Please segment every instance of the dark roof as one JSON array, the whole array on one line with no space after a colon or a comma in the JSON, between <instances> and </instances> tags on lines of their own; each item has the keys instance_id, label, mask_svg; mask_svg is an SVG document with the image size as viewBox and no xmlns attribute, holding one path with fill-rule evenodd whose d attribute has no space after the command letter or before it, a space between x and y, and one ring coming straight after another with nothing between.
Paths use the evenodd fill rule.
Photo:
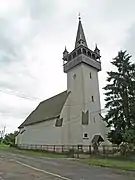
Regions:
<instances>
[{"instance_id":1,"label":"dark roof","mask_svg":"<svg viewBox=\"0 0 135 180\"><path fill-rule=\"evenodd\" d=\"M58 117L60 114L64 104L68 96L68 95L67 91L65 91L61 93L46 100L40 103L37 107L26 119L19 127L19 128L29 125L37 123L48 120L53 119L56 117Z\"/></svg>"},{"instance_id":2,"label":"dark roof","mask_svg":"<svg viewBox=\"0 0 135 180\"><path fill-rule=\"evenodd\" d=\"M103 142L104 141L102 137L100 136L102 135L95 135L92 140L92 143L96 143Z\"/></svg>"},{"instance_id":3,"label":"dark roof","mask_svg":"<svg viewBox=\"0 0 135 180\"><path fill-rule=\"evenodd\" d=\"M77 33L75 45L75 47L76 49L79 45L80 47L79 41L82 40L83 42L83 44L86 48L87 46L87 44L85 36L82 25L81 20L79 20L78 28Z\"/></svg>"}]
</instances>

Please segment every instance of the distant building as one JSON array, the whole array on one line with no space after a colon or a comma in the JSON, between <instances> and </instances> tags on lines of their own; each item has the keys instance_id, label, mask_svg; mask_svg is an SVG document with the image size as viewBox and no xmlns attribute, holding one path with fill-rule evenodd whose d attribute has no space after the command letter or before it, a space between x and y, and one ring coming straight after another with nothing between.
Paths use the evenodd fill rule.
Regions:
<instances>
[{"instance_id":1,"label":"distant building","mask_svg":"<svg viewBox=\"0 0 135 180\"><path fill-rule=\"evenodd\" d=\"M37 108L33 111L19 127L19 133L16 139L16 144L20 145L23 144L51 145L89 145L93 143L93 142L104 141L106 142L106 129L104 121L102 119L101 114L100 97L99 90L98 73L101 69L100 52L96 44L95 50L93 51L89 49L86 41L80 17L79 21L74 51L73 50L70 54L65 47L63 54L63 61L64 73L67 73L67 90L55 96L40 103Z\"/></svg>"}]
</instances>

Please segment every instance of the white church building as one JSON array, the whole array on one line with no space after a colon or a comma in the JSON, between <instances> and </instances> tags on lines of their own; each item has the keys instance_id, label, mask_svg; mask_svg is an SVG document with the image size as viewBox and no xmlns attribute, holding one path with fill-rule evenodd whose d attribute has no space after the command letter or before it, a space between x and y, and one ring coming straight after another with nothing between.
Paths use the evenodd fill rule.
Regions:
<instances>
[{"instance_id":1,"label":"white church building","mask_svg":"<svg viewBox=\"0 0 135 180\"><path fill-rule=\"evenodd\" d=\"M94 142L104 141L105 142L107 141L106 136L106 127L101 115L101 110L99 88L98 76L98 72L101 71L100 51L96 46L94 51L89 49L86 41L80 17L79 21L74 51L70 52L70 53L65 49L63 53L63 67L64 73L67 73L67 90L48 99L40 103L36 108L26 119L19 127L19 133L16 138L16 143L18 146L23 144L27 145L31 144L42 145L90 145Z\"/></svg>"}]
</instances>

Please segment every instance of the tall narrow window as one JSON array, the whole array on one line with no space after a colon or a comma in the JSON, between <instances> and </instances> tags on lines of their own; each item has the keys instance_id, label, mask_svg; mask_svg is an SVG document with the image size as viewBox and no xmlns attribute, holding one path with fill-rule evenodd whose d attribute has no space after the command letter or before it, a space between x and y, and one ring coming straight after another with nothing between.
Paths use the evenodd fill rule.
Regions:
<instances>
[{"instance_id":1,"label":"tall narrow window","mask_svg":"<svg viewBox=\"0 0 135 180\"><path fill-rule=\"evenodd\" d=\"M76 74L74 74L73 77L73 79L76 79Z\"/></svg>"},{"instance_id":2,"label":"tall narrow window","mask_svg":"<svg viewBox=\"0 0 135 180\"><path fill-rule=\"evenodd\" d=\"M92 79L92 77L91 72L89 73L90 79Z\"/></svg>"},{"instance_id":3,"label":"tall narrow window","mask_svg":"<svg viewBox=\"0 0 135 180\"><path fill-rule=\"evenodd\" d=\"M76 52L73 53L73 58L77 57L76 56Z\"/></svg>"},{"instance_id":4,"label":"tall narrow window","mask_svg":"<svg viewBox=\"0 0 135 180\"><path fill-rule=\"evenodd\" d=\"M87 53L90 58L91 56L91 54L89 50L88 53Z\"/></svg>"},{"instance_id":5,"label":"tall narrow window","mask_svg":"<svg viewBox=\"0 0 135 180\"><path fill-rule=\"evenodd\" d=\"M89 111L83 112L82 110L82 124L84 125L88 125L89 123Z\"/></svg>"},{"instance_id":6,"label":"tall narrow window","mask_svg":"<svg viewBox=\"0 0 135 180\"><path fill-rule=\"evenodd\" d=\"M82 54L81 53L81 49L78 49L77 52L78 55Z\"/></svg>"},{"instance_id":7,"label":"tall narrow window","mask_svg":"<svg viewBox=\"0 0 135 180\"><path fill-rule=\"evenodd\" d=\"M87 55L86 54L86 51L83 47L83 54Z\"/></svg>"},{"instance_id":8,"label":"tall narrow window","mask_svg":"<svg viewBox=\"0 0 135 180\"><path fill-rule=\"evenodd\" d=\"M90 97L92 98L92 102L94 102L94 96Z\"/></svg>"}]
</instances>

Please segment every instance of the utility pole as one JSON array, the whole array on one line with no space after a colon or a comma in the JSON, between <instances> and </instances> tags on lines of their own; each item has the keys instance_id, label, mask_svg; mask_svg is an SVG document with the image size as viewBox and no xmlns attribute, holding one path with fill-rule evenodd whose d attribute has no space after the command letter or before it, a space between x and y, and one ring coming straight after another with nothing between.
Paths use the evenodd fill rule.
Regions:
<instances>
[{"instance_id":1,"label":"utility pole","mask_svg":"<svg viewBox=\"0 0 135 180\"><path fill-rule=\"evenodd\" d=\"M0 133L1 145L3 143L3 139L5 135L6 126L4 126L3 130L0 131Z\"/></svg>"}]
</instances>

